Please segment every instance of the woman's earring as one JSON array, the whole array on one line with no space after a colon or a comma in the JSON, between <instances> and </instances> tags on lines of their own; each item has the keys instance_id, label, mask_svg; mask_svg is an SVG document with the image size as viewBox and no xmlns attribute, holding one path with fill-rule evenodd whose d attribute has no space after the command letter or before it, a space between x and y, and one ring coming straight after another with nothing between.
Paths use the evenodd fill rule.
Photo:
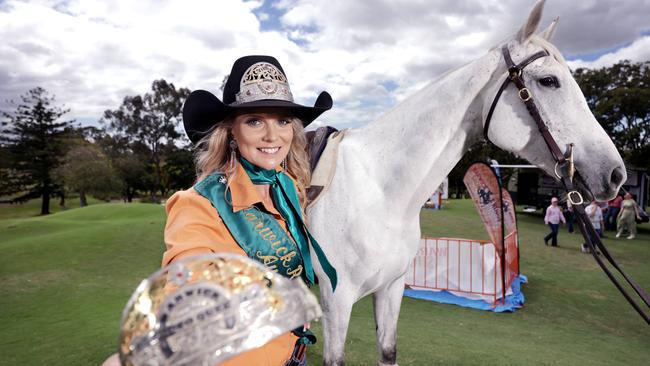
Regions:
<instances>
[{"instance_id":1,"label":"woman's earring","mask_svg":"<svg viewBox=\"0 0 650 366\"><path fill-rule=\"evenodd\" d=\"M281 166L282 164L282 168L286 173L287 169L287 160L286 158L282 161Z\"/></svg>"},{"instance_id":2,"label":"woman's earring","mask_svg":"<svg viewBox=\"0 0 650 366\"><path fill-rule=\"evenodd\" d=\"M236 164L236 152L237 144L235 140L233 139L234 140L230 140L229 145L230 149L229 170L230 173L234 172Z\"/></svg>"}]
</instances>

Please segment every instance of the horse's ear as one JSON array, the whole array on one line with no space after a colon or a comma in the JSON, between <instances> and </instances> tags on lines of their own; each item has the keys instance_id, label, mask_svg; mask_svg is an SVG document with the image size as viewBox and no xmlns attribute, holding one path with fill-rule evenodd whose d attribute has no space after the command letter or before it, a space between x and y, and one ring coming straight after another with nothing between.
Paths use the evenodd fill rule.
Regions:
<instances>
[{"instance_id":1,"label":"horse's ear","mask_svg":"<svg viewBox=\"0 0 650 366\"><path fill-rule=\"evenodd\" d=\"M539 0L535 5L530 14L527 21L517 34L517 38L521 44L526 43L533 34L534 34L538 27L541 19L545 0Z\"/></svg>"},{"instance_id":2,"label":"horse's ear","mask_svg":"<svg viewBox=\"0 0 650 366\"><path fill-rule=\"evenodd\" d=\"M545 40L550 41L554 34L556 30L558 22L559 22L559 16L552 21L552 23L542 32L542 36Z\"/></svg>"}]
</instances>

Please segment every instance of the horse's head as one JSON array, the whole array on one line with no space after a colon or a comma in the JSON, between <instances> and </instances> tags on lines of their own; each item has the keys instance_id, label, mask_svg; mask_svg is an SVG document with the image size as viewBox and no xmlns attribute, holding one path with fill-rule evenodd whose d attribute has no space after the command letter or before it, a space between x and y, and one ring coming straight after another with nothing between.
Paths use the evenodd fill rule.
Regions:
<instances>
[{"instance_id":1,"label":"horse's head","mask_svg":"<svg viewBox=\"0 0 650 366\"><path fill-rule=\"evenodd\" d=\"M626 173L623 161L613 143L592 114L579 87L573 78L570 71L561 54L549 41L557 24L557 19L540 35L535 34L540 21L544 1L539 1L533 9L528 19L517 35L495 49L494 55L498 54L500 66L485 94L484 117L487 115L493 99L507 74L505 57L501 51L503 45L507 47L514 63L518 64L538 52L544 50L548 52L548 56L537 58L523 69L522 77L552 137L563 151L571 144L575 145L573 149L575 165L581 179L597 200L612 199L626 179ZM494 109L488 131L488 138L500 148L513 152L541 168L550 175L554 176L555 160L545 143L537 126L518 94L517 88L511 84L504 91Z\"/></svg>"}]
</instances>

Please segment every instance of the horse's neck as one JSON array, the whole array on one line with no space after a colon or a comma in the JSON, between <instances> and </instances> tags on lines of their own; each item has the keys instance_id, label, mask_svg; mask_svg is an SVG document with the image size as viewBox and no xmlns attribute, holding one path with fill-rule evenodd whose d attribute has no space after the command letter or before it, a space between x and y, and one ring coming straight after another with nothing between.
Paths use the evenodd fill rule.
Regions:
<instances>
[{"instance_id":1,"label":"horse's neck","mask_svg":"<svg viewBox=\"0 0 650 366\"><path fill-rule=\"evenodd\" d=\"M480 59L453 71L427 86L421 91L407 99L378 120L360 129L354 138L358 139L359 153L364 155L370 167L366 173L379 184L386 195L384 199L396 205L390 207L403 207L406 203L406 211L397 214L417 215L422 205L433 192L473 143L481 138L482 124L483 94L488 83L495 73L499 59L495 52L491 52Z\"/></svg>"}]
</instances>

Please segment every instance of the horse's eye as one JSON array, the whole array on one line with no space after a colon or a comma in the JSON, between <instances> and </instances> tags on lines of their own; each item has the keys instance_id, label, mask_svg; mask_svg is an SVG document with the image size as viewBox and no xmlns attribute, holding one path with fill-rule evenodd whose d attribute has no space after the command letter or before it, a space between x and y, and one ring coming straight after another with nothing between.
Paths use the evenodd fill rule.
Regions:
<instances>
[{"instance_id":1,"label":"horse's eye","mask_svg":"<svg viewBox=\"0 0 650 366\"><path fill-rule=\"evenodd\" d=\"M559 88L560 86L558 79L554 76L548 76L540 79L538 81L542 86L546 87L550 87Z\"/></svg>"}]
</instances>

